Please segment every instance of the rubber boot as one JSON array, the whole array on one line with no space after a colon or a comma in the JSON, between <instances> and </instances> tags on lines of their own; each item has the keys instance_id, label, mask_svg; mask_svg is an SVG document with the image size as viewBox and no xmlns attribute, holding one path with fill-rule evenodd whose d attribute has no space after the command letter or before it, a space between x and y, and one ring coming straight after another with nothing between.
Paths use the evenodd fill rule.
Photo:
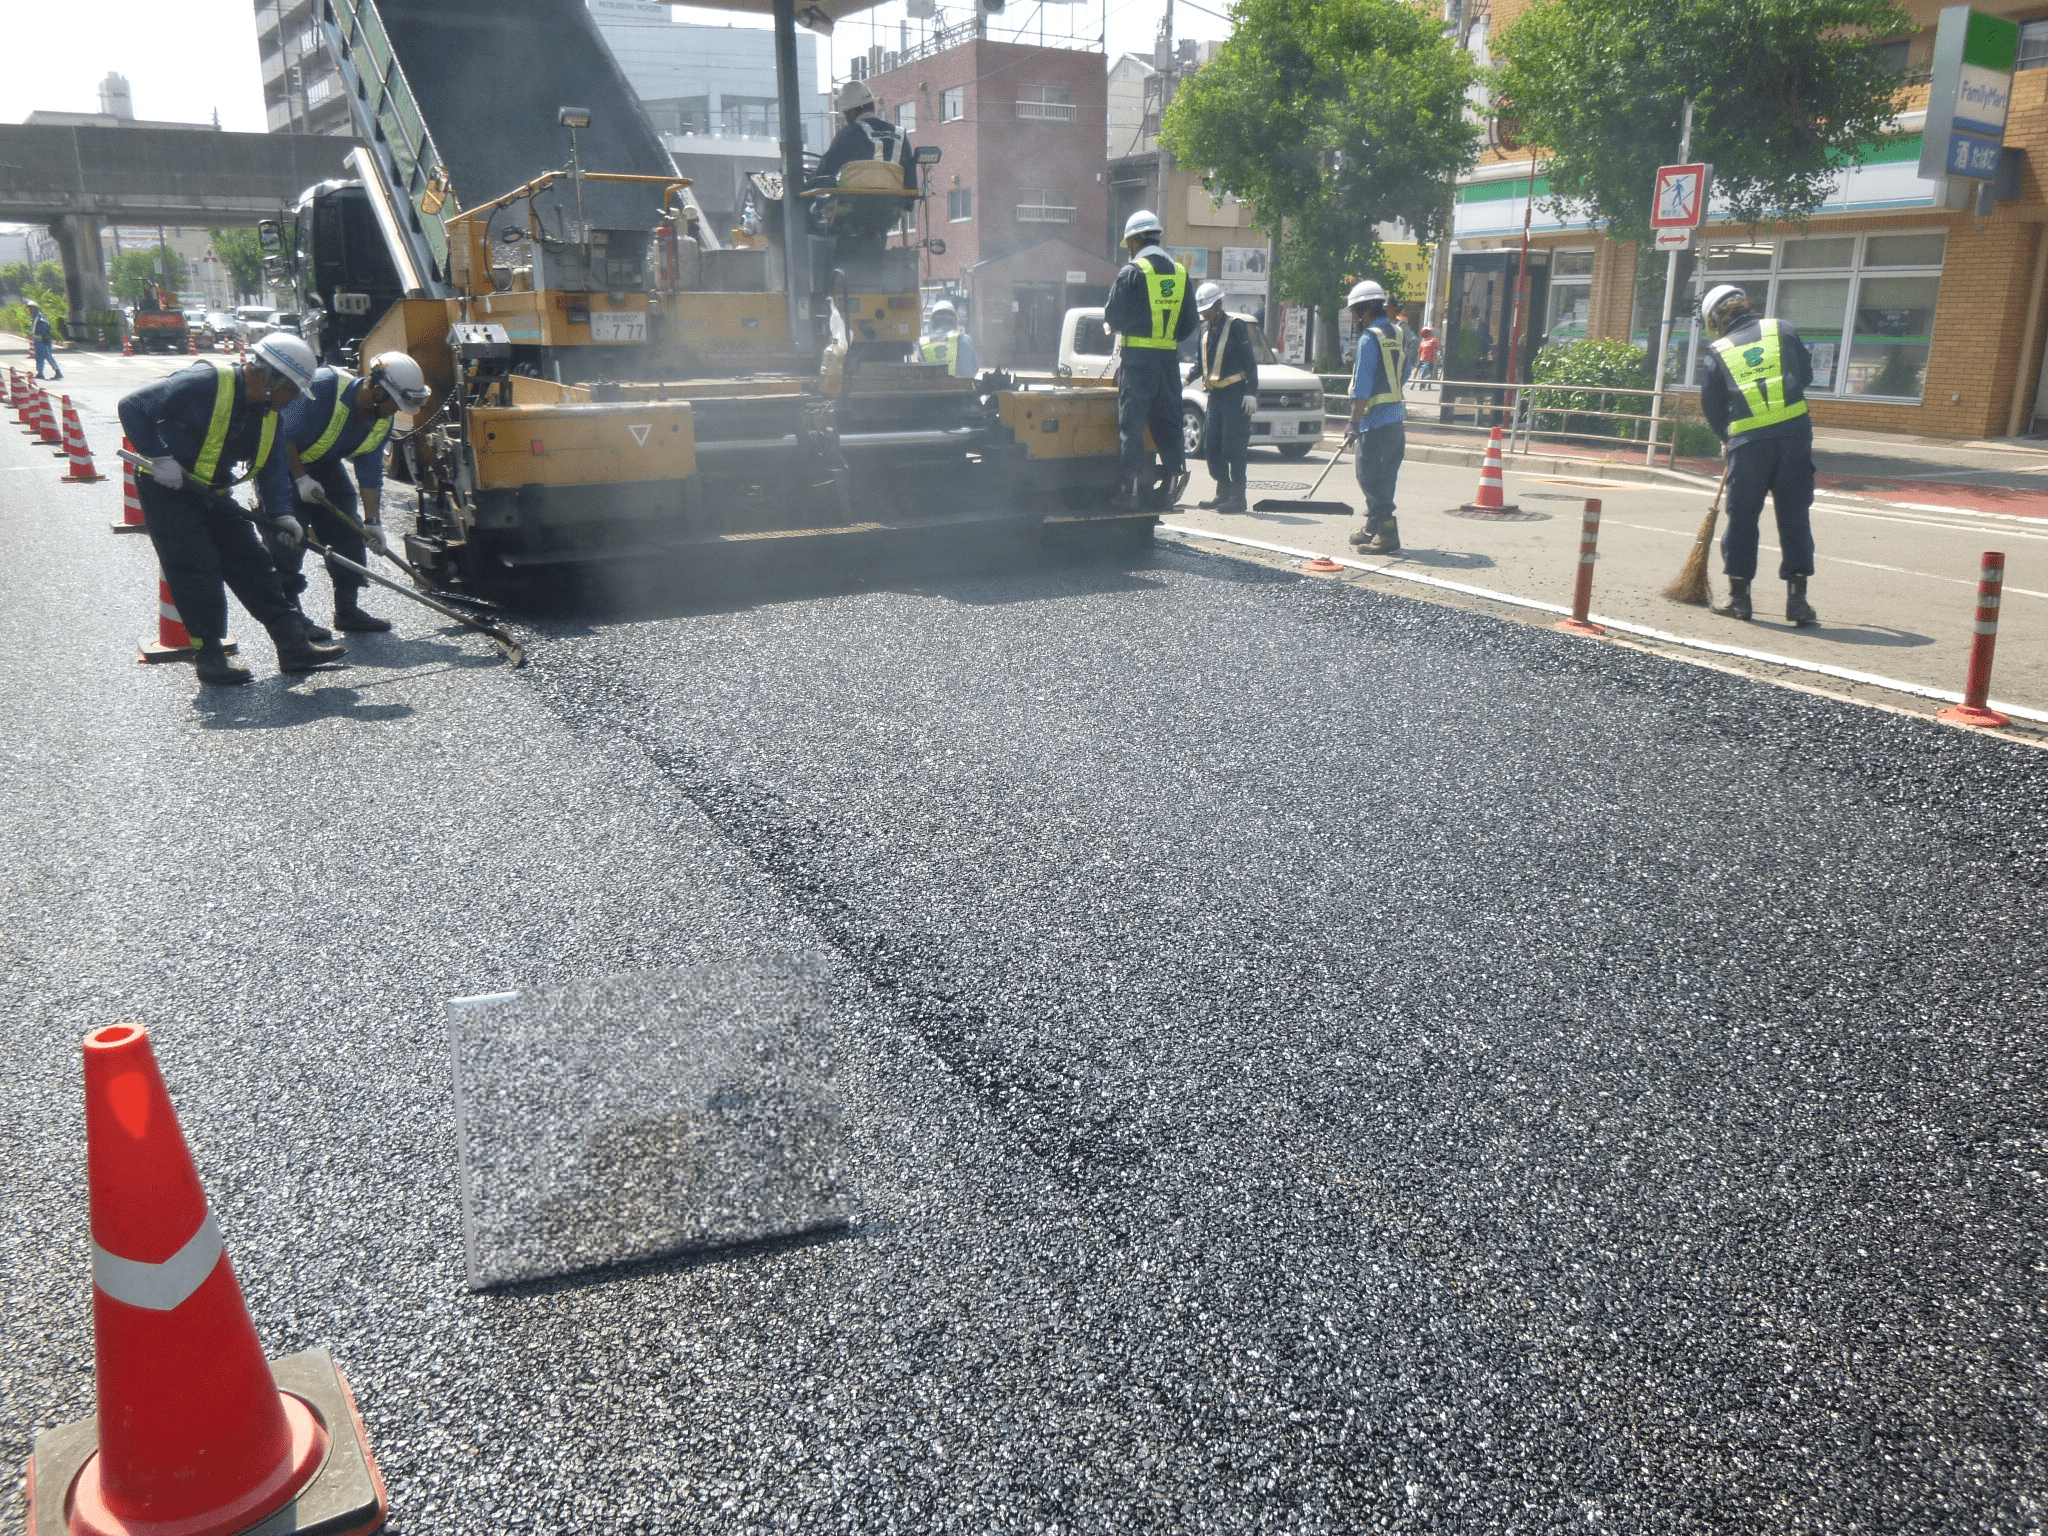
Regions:
<instances>
[{"instance_id":1,"label":"rubber boot","mask_svg":"<svg viewBox=\"0 0 2048 1536\"><path fill-rule=\"evenodd\" d=\"M302 606L302 598L298 595L292 595L289 599L303 628L306 638L316 642L325 642L332 641L334 636L331 630L313 621L305 613Z\"/></svg>"},{"instance_id":2,"label":"rubber boot","mask_svg":"<svg viewBox=\"0 0 2048 1536\"><path fill-rule=\"evenodd\" d=\"M1204 510L1228 510L1232 493L1231 482L1228 469L1216 478L1216 491L1214 496L1199 502L1198 507Z\"/></svg>"},{"instance_id":3,"label":"rubber boot","mask_svg":"<svg viewBox=\"0 0 2048 1536\"><path fill-rule=\"evenodd\" d=\"M338 592L334 612L334 623L337 630L353 633L382 633L392 630L391 622L381 617L368 613L359 606L355 594L352 592L345 598Z\"/></svg>"},{"instance_id":4,"label":"rubber boot","mask_svg":"<svg viewBox=\"0 0 2048 1536\"><path fill-rule=\"evenodd\" d=\"M1247 485L1246 479L1241 471L1233 471L1227 487L1227 495L1220 508L1222 512L1229 514L1248 514L1249 510L1246 497Z\"/></svg>"},{"instance_id":5,"label":"rubber boot","mask_svg":"<svg viewBox=\"0 0 2048 1536\"><path fill-rule=\"evenodd\" d=\"M1751 579L1730 576L1729 581L1729 595L1726 603L1715 607L1715 613L1745 621L1752 619Z\"/></svg>"},{"instance_id":6,"label":"rubber boot","mask_svg":"<svg viewBox=\"0 0 2048 1536\"><path fill-rule=\"evenodd\" d=\"M1365 546L1367 552L1377 554L1394 554L1401 550L1397 519L1390 514L1381 521L1371 542Z\"/></svg>"},{"instance_id":7,"label":"rubber boot","mask_svg":"<svg viewBox=\"0 0 2048 1536\"><path fill-rule=\"evenodd\" d=\"M1806 592L1808 577L1801 575L1787 578L1787 595L1786 618L1797 627L1813 627L1819 624L1818 613L1807 600Z\"/></svg>"},{"instance_id":8,"label":"rubber boot","mask_svg":"<svg viewBox=\"0 0 2048 1536\"><path fill-rule=\"evenodd\" d=\"M252 682L252 673L232 660L227 654L219 640L201 640L195 659L195 668L199 681L203 684L221 686L246 684Z\"/></svg>"},{"instance_id":9,"label":"rubber boot","mask_svg":"<svg viewBox=\"0 0 2048 1536\"><path fill-rule=\"evenodd\" d=\"M348 653L343 645L316 642L307 637L298 625L287 619L268 629L276 649L279 671L287 673L302 673L340 660Z\"/></svg>"}]
</instances>

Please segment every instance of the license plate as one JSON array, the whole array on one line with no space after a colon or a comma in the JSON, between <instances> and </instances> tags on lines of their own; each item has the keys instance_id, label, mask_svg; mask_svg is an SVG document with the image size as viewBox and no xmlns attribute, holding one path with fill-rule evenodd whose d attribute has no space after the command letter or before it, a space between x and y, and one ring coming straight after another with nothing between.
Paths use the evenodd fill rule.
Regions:
<instances>
[{"instance_id":1,"label":"license plate","mask_svg":"<svg viewBox=\"0 0 2048 1536\"><path fill-rule=\"evenodd\" d=\"M1295 435L1295 427L1292 422L1282 421L1277 421L1272 424L1271 435L1275 437L1290 437Z\"/></svg>"},{"instance_id":2,"label":"license plate","mask_svg":"<svg viewBox=\"0 0 2048 1536\"><path fill-rule=\"evenodd\" d=\"M591 310L590 315L591 340L595 341L644 342L647 336L645 314L637 311L603 311Z\"/></svg>"}]
</instances>

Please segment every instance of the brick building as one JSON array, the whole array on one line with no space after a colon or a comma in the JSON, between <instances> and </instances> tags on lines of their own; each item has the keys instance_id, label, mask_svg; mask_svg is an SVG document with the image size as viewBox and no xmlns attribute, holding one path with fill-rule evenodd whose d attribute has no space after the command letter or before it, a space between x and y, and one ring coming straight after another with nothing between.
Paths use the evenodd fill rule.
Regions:
<instances>
[{"instance_id":1,"label":"brick building","mask_svg":"<svg viewBox=\"0 0 2048 1536\"><path fill-rule=\"evenodd\" d=\"M2026 153L2013 197L1993 203L1987 217L1950 204L1943 184L1916 175L1939 0L1905 0L1919 32L1885 43L1908 74L1897 127L1904 136L1846 170L1824 207L1803 223L1755 227L1710 219L1682 263L1670 376L1694 388L1706 340L1686 313L1706 285L1737 281L1800 330L1815 353L1814 417L1819 424L1969 439L2048 430L2048 378L2042 365L2048 290L2048 3L1987 0L1976 8L2021 22L2020 59L2004 143ZM1503 371L1522 221L1531 186L1528 160L1489 153L1457 189L1450 281L1438 305L1450 377L1499 379ZM1589 335L1655 345L1665 259L1610 240L1585 223L1557 220L1538 203L1532 218L1531 342L1524 351ZM1492 0L1494 32L1527 8L1528 0Z\"/></svg>"},{"instance_id":2,"label":"brick building","mask_svg":"<svg viewBox=\"0 0 2048 1536\"><path fill-rule=\"evenodd\" d=\"M881 110L907 130L916 146L939 146L944 158L931 170L921 238L943 239L946 251L926 258L924 280L927 302L944 293L966 301L963 321L976 339L979 358L986 366L1043 366L1056 351L1059 316L1067 306L1100 303L1115 269L1105 256L1107 74L1102 53L968 38L948 46L896 55L895 66L867 77Z\"/></svg>"}]
</instances>

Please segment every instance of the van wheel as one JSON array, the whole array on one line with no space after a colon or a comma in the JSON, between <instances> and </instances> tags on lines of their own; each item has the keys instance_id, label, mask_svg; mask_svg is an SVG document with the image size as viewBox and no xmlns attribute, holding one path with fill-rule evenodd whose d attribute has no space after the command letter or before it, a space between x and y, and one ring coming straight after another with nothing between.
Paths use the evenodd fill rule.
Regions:
<instances>
[{"instance_id":1,"label":"van wheel","mask_svg":"<svg viewBox=\"0 0 2048 1536\"><path fill-rule=\"evenodd\" d=\"M1189 458L1201 456L1204 419L1202 411L1195 405L1183 402L1183 454Z\"/></svg>"}]
</instances>

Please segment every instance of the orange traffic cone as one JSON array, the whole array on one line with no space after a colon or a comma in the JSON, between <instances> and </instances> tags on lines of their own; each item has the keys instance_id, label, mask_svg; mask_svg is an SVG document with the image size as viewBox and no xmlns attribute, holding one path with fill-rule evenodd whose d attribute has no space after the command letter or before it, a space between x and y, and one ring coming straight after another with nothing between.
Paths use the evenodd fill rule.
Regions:
<instances>
[{"instance_id":1,"label":"orange traffic cone","mask_svg":"<svg viewBox=\"0 0 2048 1536\"><path fill-rule=\"evenodd\" d=\"M113 532L147 532L146 524L140 501L137 474L134 464L122 459L123 499L123 521L110 525ZM124 436L122 442L123 451L133 452L133 444Z\"/></svg>"},{"instance_id":2,"label":"orange traffic cone","mask_svg":"<svg viewBox=\"0 0 2048 1536\"><path fill-rule=\"evenodd\" d=\"M198 646L184 626L160 566L158 631L155 640L145 635L139 643L138 662L147 663L179 661L189 661L196 655ZM231 655L237 648L233 639L223 639L223 650Z\"/></svg>"},{"instance_id":3,"label":"orange traffic cone","mask_svg":"<svg viewBox=\"0 0 2048 1536\"><path fill-rule=\"evenodd\" d=\"M37 395L35 430L39 442L45 445L56 445L61 449L62 439L47 392L38 390Z\"/></svg>"},{"instance_id":4,"label":"orange traffic cone","mask_svg":"<svg viewBox=\"0 0 2048 1536\"><path fill-rule=\"evenodd\" d=\"M188 355L197 355L199 351L196 332L188 329Z\"/></svg>"},{"instance_id":5,"label":"orange traffic cone","mask_svg":"<svg viewBox=\"0 0 2048 1536\"><path fill-rule=\"evenodd\" d=\"M1504 500L1504 487L1501 427L1492 428L1475 501L1461 505L1461 511L1499 514L1519 511L1518 505L1506 504Z\"/></svg>"},{"instance_id":6,"label":"orange traffic cone","mask_svg":"<svg viewBox=\"0 0 2048 1536\"><path fill-rule=\"evenodd\" d=\"M31 384L25 379L21 379L11 398L10 403L15 412L17 422L33 431L32 411L36 392Z\"/></svg>"},{"instance_id":7,"label":"orange traffic cone","mask_svg":"<svg viewBox=\"0 0 2048 1536\"><path fill-rule=\"evenodd\" d=\"M104 478L97 473L77 414L69 398L67 394L62 397L63 413L63 440L70 468L64 479L65 483L81 484L98 482Z\"/></svg>"},{"instance_id":8,"label":"orange traffic cone","mask_svg":"<svg viewBox=\"0 0 2048 1536\"><path fill-rule=\"evenodd\" d=\"M345 1380L323 1350L267 1363L143 1028L126 1023L97 1030L84 1041L88 1195L92 1228L97 1419L38 1434L29 1474L29 1531L66 1530L73 1536L227 1536L252 1529L319 1530L358 1536L381 1526L389 1505Z\"/></svg>"},{"instance_id":9,"label":"orange traffic cone","mask_svg":"<svg viewBox=\"0 0 2048 1536\"><path fill-rule=\"evenodd\" d=\"M127 357L134 357L133 335L132 331L124 331L123 336L122 356Z\"/></svg>"}]
</instances>

